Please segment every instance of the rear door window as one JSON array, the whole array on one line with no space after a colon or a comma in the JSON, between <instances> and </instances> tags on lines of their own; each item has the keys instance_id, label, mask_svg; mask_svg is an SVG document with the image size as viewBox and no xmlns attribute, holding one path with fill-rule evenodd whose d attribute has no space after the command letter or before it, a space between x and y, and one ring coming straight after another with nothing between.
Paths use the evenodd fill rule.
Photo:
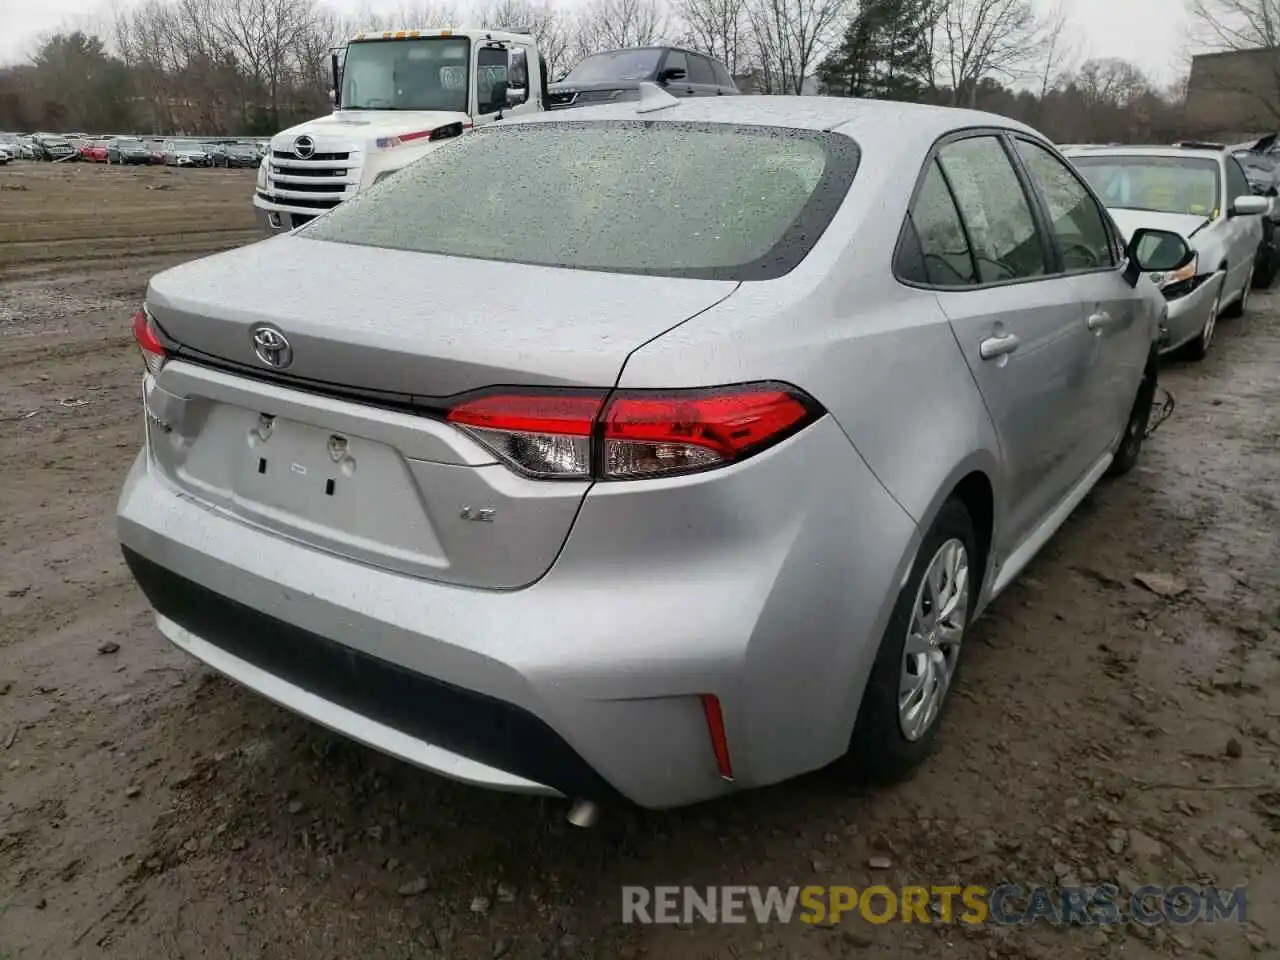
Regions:
<instances>
[{"instance_id":1,"label":"rear door window","mask_svg":"<svg viewBox=\"0 0 1280 960\"><path fill-rule=\"evenodd\" d=\"M718 61L711 61L716 81L720 86L731 88L736 86L731 75L726 67Z\"/></svg>"},{"instance_id":2,"label":"rear door window","mask_svg":"<svg viewBox=\"0 0 1280 960\"><path fill-rule=\"evenodd\" d=\"M977 282L971 250L955 201L936 160L930 162L910 214L910 220L918 239L919 255L923 269L923 278L903 277L941 286L969 285Z\"/></svg>"},{"instance_id":3,"label":"rear door window","mask_svg":"<svg viewBox=\"0 0 1280 960\"><path fill-rule=\"evenodd\" d=\"M709 85L715 85L716 82L712 68L711 63L703 57L691 54L688 58L690 82Z\"/></svg>"},{"instance_id":4,"label":"rear door window","mask_svg":"<svg viewBox=\"0 0 1280 960\"><path fill-rule=\"evenodd\" d=\"M1045 248L1027 197L1003 145L996 137L983 135L944 144L937 158L952 188L972 246L981 283L993 283L1044 276L1047 272Z\"/></svg>"}]
</instances>

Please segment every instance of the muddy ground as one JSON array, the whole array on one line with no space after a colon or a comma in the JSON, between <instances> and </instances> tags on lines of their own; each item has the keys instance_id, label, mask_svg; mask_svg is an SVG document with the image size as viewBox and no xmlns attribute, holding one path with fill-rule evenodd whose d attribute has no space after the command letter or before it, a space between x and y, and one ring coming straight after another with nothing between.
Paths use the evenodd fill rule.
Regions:
<instances>
[{"instance_id":1,"label":"muddy ground","mask_svg":"<svg viewBox=\"0 0 1280 960\"><path fill-rule=\"evenodd\" d=\"M0 958L147 957L322 958L745 957L1242 957L1280 955L1280 549L1280 296L1258 296L1246 318L1224 322L1206 363L1168 365L1163 375L1178 404L1132 476L1101 485L977 629L939 752L911 784L871 793L851 791L828 774L675 813L615 812L589 832L563 824L564 804L482 792L440 780L331 735L218 678L163 641L119 558L111 527L116 490L140 442L139 363L127 327L149 274L195 255L252 240L250 172L13 164L0 175ZM1101 881L1247 885L1247 923L1099 930L866 924L626 927L619 922L622 884L869 884ZM1145 571L1177 576L1186 592L1162 597L1134 582Z\"/></svg>"}]
</instances>

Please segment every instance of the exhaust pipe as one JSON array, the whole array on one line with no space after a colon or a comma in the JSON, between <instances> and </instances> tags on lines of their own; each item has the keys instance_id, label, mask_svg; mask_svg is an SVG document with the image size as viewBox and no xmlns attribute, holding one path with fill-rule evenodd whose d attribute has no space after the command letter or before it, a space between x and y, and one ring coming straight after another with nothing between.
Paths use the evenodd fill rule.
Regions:
<instances>
[{"instance_id":1,"label":"exhaust pipe","mask_svg":"<svg viewBox=\"0 0 1280 960\"><path fill-rule=\"evenodd\" d=\"M599 816L599 807L593 802L579 799L574 801L567 815L568 822L575 826L586 829L595 825Z\"/></svg>"}]
</instances>

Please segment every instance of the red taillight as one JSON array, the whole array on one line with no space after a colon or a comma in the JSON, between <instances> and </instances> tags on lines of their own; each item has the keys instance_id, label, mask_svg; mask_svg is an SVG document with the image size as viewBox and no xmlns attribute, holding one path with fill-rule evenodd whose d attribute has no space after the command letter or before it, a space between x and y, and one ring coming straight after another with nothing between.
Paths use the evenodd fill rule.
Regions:
<instances>
[{"instance_id":1,"label":"red taillight","mask_svg":"<svg viewBox=\"0 0 1280 960\"><path fill-rule=\"evenodd\" d=\"M448 411L448 420L461 426L510 464L531 475L545 478L586 479L591 473L591 432L603 402L603 393L496 393L465 401Z\"/></svg>"},{"instance_id":2,"label":"red taillight","mask_svg":"<svg viewBox=\"0 0 1280 960\"><path fill-rule=\"evenodd\" d=\"M726 780L733 780L732 768L730 759L722 710L717 696L710 694L702 694L701 700L717 767L721 777Z\"/></svg>"},{"instance_id":3,"label":"red taillight","mask_svg":"<svg viewBox=\"0 0 1280 960\"><path fill-rule=\"evenodd\" d=\"M149 314L144 307L135 313L132 324L134 337L140 349L145 366L149 373L156 375L160 372L167 358L166 350L156 333Z\"/></svg>"},{"instance_id":4,"label":"red taillight","mask_svg":"<svg viewBox=\"0 0 1280 960\"><path fill-rule=\"evenodd\" d=\"M774 385L754 386L653 395L621 393L610 402L604 417L604 472L607 477L625 479L697 470L736 460L780 439L811 420L814 404L787 388Z\"/></svg>"},{"instance_id":5,"label":"red taillight","mask_svg":"<svg viewBox=\"0 0 1280 960\"><path fill-rule=\"evenodd\" d=\"M741 460L786 438L817 418L823 411L811 398L784 384L764 383L719 388L670 391L617 391L606 399L603 391L526 392L496 392L469 399L450 409L447 416L513 466L530 475L546 478L642 479L697 471Z\"/></svg>"}]
</instances>

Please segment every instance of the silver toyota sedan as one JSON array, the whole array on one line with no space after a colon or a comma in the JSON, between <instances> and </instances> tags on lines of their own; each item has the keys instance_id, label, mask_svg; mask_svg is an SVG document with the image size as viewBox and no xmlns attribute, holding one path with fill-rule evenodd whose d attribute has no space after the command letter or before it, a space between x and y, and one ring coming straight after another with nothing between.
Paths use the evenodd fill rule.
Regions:
<instances>
[{"instance_id":1,"label":"silver toyota sedan","mask_svg":"<svg viewBox=\"0 0 1280 960\"><path fill-rule=\"evenodd\" d=\"M146 442L123 486L117 524L126 559L168 640L245 686L327 727L444 776L497 789L666 808L782 780L839 761L855 778L906 777L933 746L970 627L1104 475L1129 471L1139 457L1157 378L1156 335L1166 304L1145 272L1183 268L1192 254L1178 235L1137 230L1128 247L1095 194L1042 135L999 116L897 103L805 97L674 98L648 87L638 102L523 118L468 133L297 231L157 274L133 323L142 356Z\"/></svg>"},{"instance_id":2,"label":"silver toyota sedan","mask_svg":"<svg viewBox=\"0 0 1280 960\"><path fill-rule=\"evenodd\" d=\"M1151 277L1169 303L1165 352L1179 350L1190 359L1204 359L1211 345L1220 315L1240 315L1246 309L1263 232L1262 215L1270 211L1271 201L1255 194L1239 161L1227 150L1152 146L1069 149L1066 154L1110 209L1111 215L1126 235L1143 226L1178 232L1191 246L1196 256L1179 270L1159 272Z\"/></svg>"}]
</instances>

